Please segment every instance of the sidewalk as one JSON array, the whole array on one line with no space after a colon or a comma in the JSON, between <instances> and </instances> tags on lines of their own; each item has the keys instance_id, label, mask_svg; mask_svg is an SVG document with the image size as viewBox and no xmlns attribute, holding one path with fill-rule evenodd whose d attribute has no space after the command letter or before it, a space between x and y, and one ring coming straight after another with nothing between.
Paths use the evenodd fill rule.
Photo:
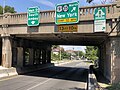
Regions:
<instances>
[{"instance_id":1,"label":"sidewalk","mask_svg":"<svg viewBox=\"0 0 120 90\"><path fill-rule=\"evenodd\" d=\"M108 80L103 76L101 72L97 71L96 70L96 74L95 72L97 79L98 83L101 88L101 90L107 90L109 89L105 89L110 86L109 81L110 80Z\"/></svg>"}]
</instances>

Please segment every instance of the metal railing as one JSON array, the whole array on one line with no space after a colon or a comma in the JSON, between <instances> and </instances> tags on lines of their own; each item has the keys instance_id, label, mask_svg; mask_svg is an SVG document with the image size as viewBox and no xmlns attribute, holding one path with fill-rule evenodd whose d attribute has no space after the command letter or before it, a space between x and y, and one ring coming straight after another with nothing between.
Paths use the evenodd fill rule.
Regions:
<instances>
[{"instance_id":1,"label":"metal railing","mask_svg":"<svg viewBox=\"0 0 120 90\"><path fill-rule=\"evenodd\" d=\"M87 86L87 90L105 90L98 84L95 74L93 73L93 69L94 65L90 65L88 73L88 77Z\"/></svg>"}]
</instances>

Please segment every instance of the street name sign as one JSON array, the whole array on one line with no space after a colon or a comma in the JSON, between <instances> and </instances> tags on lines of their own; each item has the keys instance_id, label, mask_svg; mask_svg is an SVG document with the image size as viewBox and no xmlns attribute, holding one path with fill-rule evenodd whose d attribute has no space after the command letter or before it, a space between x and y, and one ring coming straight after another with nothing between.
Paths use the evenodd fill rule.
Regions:
<instances>
[{"instance_id":1,"label":"street name sign","mask_svg":"<svg viewBox=\"0 0 120 90\"><path fill-rule=\"evenodd\" d=\"M70 2L72 3L58 4L57 4L55 9L56 15L55 20L56 18L55 22L57 25L62 24L69 24L78 23L79 21L79 2Z\"/></svg>"},{"instance_id":2,"label":"street name sign","mask_svg":"<svg viewBox=\"0 0 120 90\"><path fill-rule=\"evenodd\" d=\"M106 9L103 7L99 8L96 8L94 11L94 32L105 32L106 30Z\"/></svg>"},{"instance_id":3,"label":"street name sign","mask_svg":"<svg viewBox=\"0 0 120 90\"><path fill-rule=\"evenodd\" d=\"M78 25L74 24L76 25L58 25L58 32L77 32L78 30Z\"/></svg>"},{"instance_id":4,"label":"street name sign","mask_svg":"<svg viewBox=\"0 0 120 90\"><path fill-rule=\"evenodd\" d=\"M27 17L28 21L27 19L27 25L30 26L38 26L39 24L39 20L40 16L39 9L38 7L31 7L29 8L28 9Z\"/></svg>"}]
</instances>

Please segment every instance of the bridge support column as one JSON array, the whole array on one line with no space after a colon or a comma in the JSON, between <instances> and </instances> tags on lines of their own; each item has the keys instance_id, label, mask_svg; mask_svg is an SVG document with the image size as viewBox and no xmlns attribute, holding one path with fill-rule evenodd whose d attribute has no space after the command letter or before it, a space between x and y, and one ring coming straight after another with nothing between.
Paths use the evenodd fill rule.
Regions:
<instances>
[{"instance_id":1,"label":"bridge support column","mask_svg":"<svg viewBox=\"0 0 120 90\"><path fill-rule=\"evenodd\" d=\"M10 35L4 36L3 34L2 39L2 66L8 68L10 68L12 65L12 50L11 39Z\"/></svg>"},{"instance_id":2,"label":"bridge support column","mask_svg":"<svg viewBox=\"0 0 120 90\"><path fill-rule=\"evenodd\" d=\"M51 63L51 51L48 50L47 53L47 63Z\"/></svg>"},{"instance_id":3,"label":"bridge support column","mask_svg":"<svg viewBox=\"0 0 120 90\"><path fill-rule=\"evenodd\" d=\"M48 46L46 53L47 63L51 63L51 46Z\"/></svg>"},{"instance_id":4,"label":"bridge support column","mask_svg":"<svg viewBox=\"0 0 120 90\"><path fill-rule=\"evenodd\" d=\"M39 49L40 50L40 54L39 59L41 65L42 63L42 51L43 50Z\"/></svg>"},{"instance_id":5,"label":"bridge support column","mask_svg":"<svg viewBox=\"0 0 120 90\"><path fill-rule=\"evenodd\" d=\"M34 50L30 48L29 51L30 55L29 53L30 57L30 65L33 65L34 59Z\"/></svg>"},{"instance_id":6,"label":"bridge support column","mask_svg":"<svg viewBox=\"0 0 120 90\"><path fill-rule=\"evenodd\" d=\"M42 64L46 64L46 50L43 49L42 52Z\"/></svg>"},{"instance_id":7,"label":"bridge support column","mask_svg":"<svg viewBox=\"0 0 120 90\"><path fill-rule=\"evenodd\" d=\"M111 48L111 49L109 53L110 53L111 57L110 60L111 58L111 83L116 83L120 81L120 37L114 37L110 39L111 41L110 40Z\"/></svg>"},{"instance_id":8,"label":"bridge support column","mask_svg":"<svg viewBox=\"0 0 120 90\"><path fill-rule=\"evenodd\" d=\"M23 48L22 47L18 47L17 50L18 51L17 56L17 66L19 67L23 67Z\"/></svg>"},{"instance_id":9,"label":"bridge support column","mask_svg":"<svg viewBox=\"0 0 120 90\"><path fill-rule=\"evenodd\" d=\"M111 53L110 55L111 50L111 46L110 39L109 39L104 43L103 47L104 45L102 52L101 51L103 58L102 63L103 61L103 65L104 71L103 69L104 75L110 82L111 80Z\"/></svg>"}]
</instances>

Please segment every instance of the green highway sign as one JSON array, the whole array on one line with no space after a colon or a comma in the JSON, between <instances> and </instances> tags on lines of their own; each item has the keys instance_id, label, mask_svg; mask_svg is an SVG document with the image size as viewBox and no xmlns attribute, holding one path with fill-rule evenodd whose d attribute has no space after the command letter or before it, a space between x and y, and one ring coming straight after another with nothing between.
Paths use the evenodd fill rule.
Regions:
<instances>
[{"instance_id":1,"label":"green highway sign","mask_svg":"<svg viewBox=\"0 0 120 90\"><path fill-rule=\"evenodd\" d=\"M57 4L55 9L56 15L56 17L55 20L56 18L55 22L57 25L62 24L69 24L78 23L79 21L79 2L70 2L72 3L58 4Z\"/></svg>"},{"instance_id":2,"label":"green highway sign","mask_svg":"<svg viewBox=\"0 0 120 90\"><path fill-rule=\"evenodd\" d=\"M106 31L106 9L103 7L99 8L96 8L94 11L94 32L100 32L103 31L101 32Z\"/></svg>"},{"instance_id":3,"label":"green highway sign","mask_svg":"<svg viewBox=\"0 0 120 90\"><path fill-rule=\"evenodd\" d=\"M40 15L39 12L39 8L37 7L32 7L28 8L27 18L28 20L27 21L27 25L30 26L38 26L39 24L39 19Z\"/></svg>"}]
</instances>

